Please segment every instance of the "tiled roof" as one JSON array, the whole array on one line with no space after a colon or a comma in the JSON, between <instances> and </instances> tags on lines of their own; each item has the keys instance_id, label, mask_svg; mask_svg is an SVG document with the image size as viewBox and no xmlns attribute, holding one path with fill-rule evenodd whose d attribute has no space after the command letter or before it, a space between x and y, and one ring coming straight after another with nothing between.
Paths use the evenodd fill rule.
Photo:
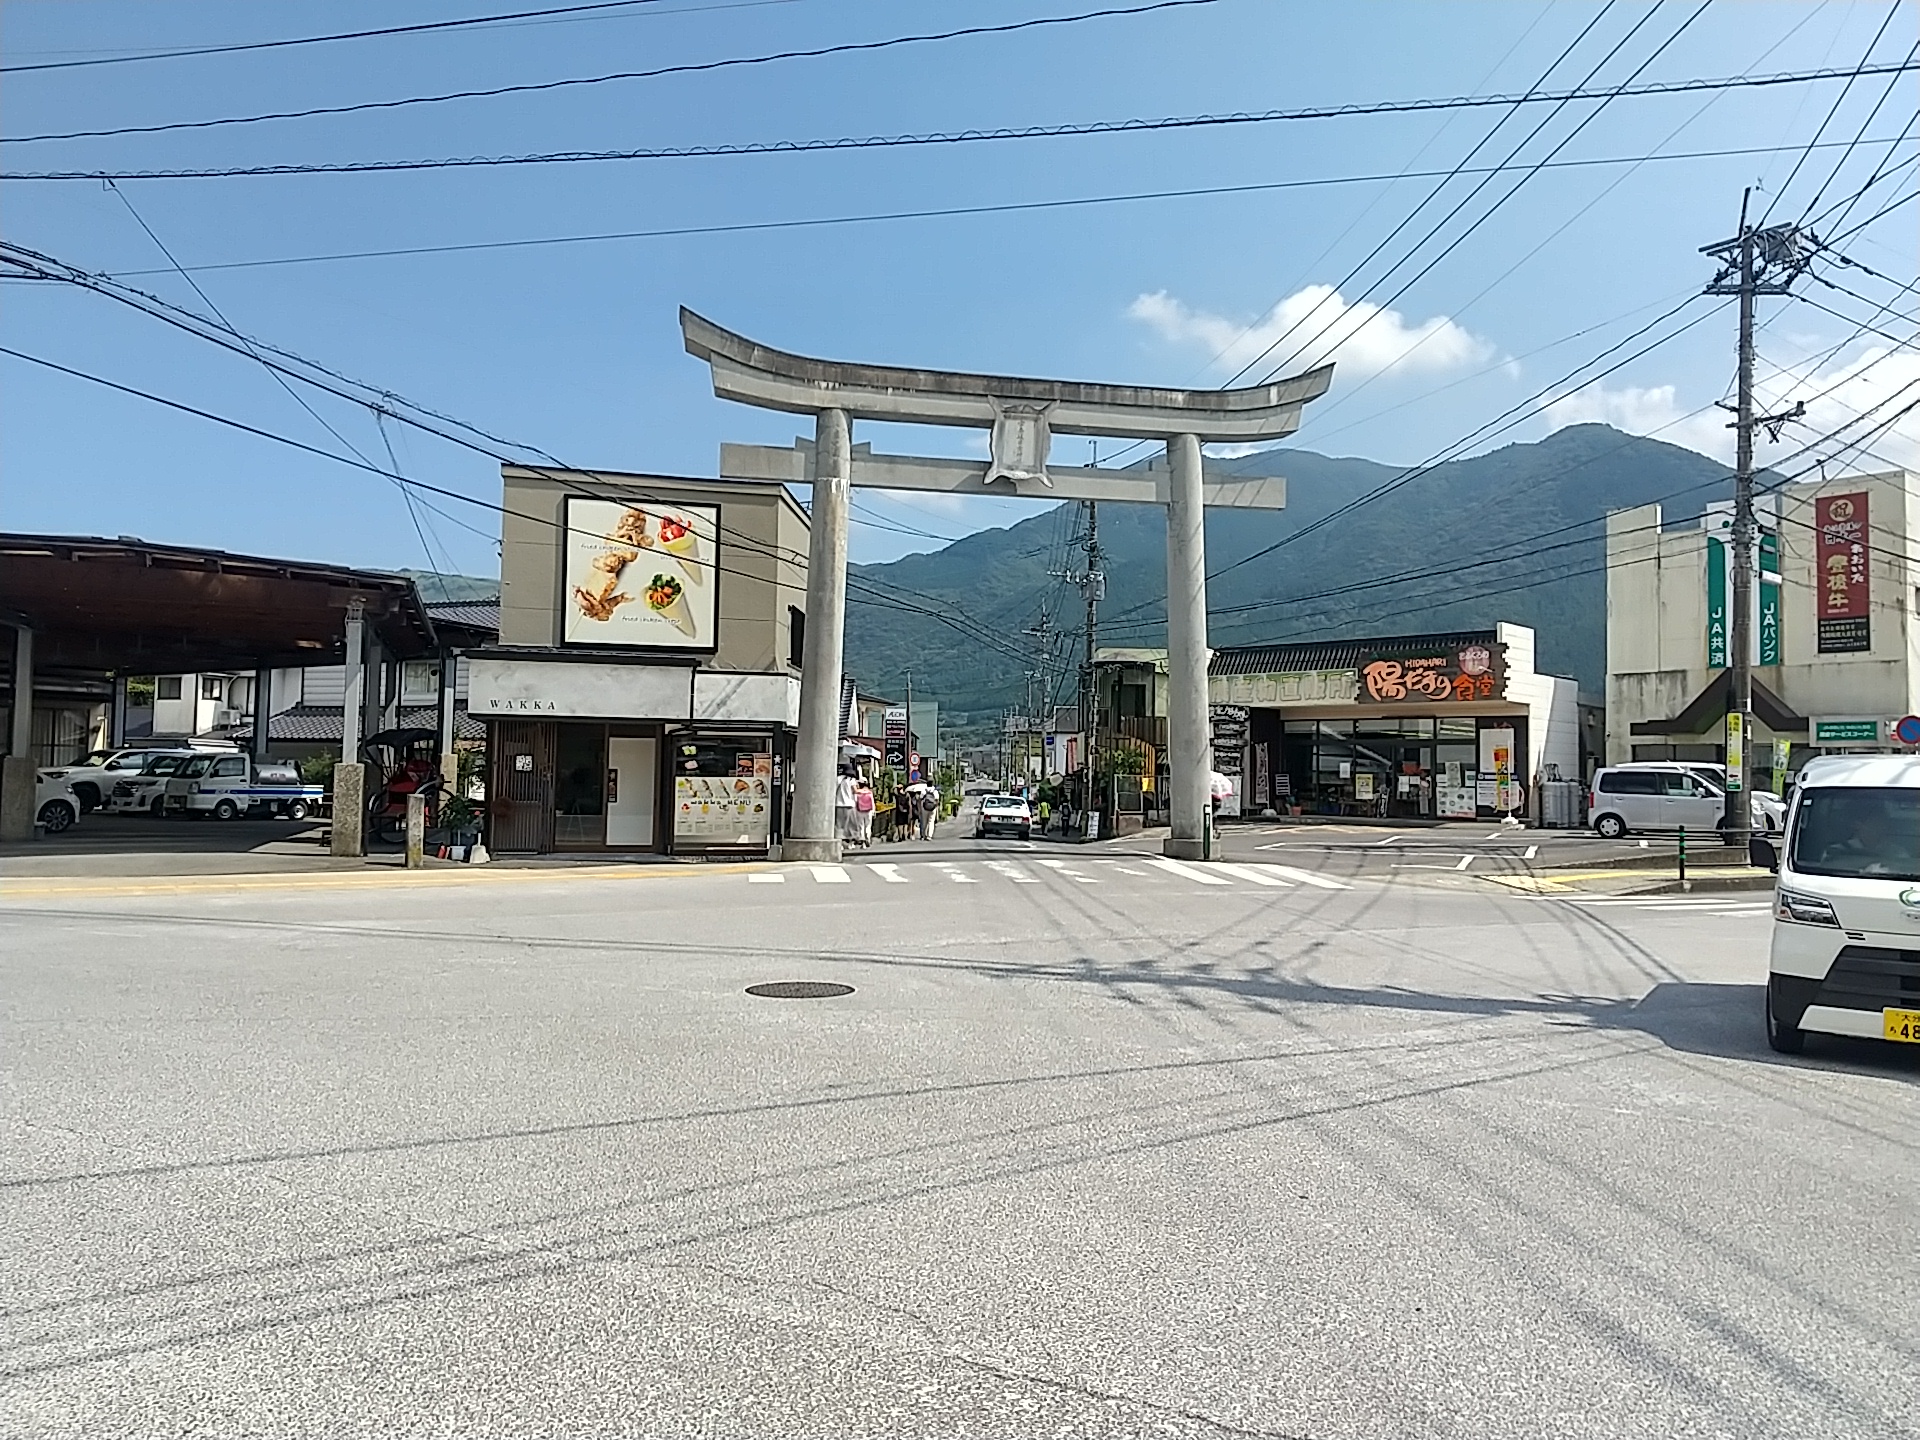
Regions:
<instances>
[{"instance_id":1,"label":"tiled roof","mask_svg":"<svg viewBox=\"0 0 1920 1440\"><path fill-rule=\"evenodd\" d=\"M500 617L500 604L498 599L488 600L433 603L425 607L436 624L443 623L485 632L491 636L497 636Z\"/></svg>"},{"instance_id":2,"label":"tiled roof","mask_svg":"<svg viewBox=\"0 0 1920 1440\"><path fill-rule=\"evenodd\" d=\"M1431 634L1224 648L1215 651L1208 673L1215 675L1249 675L1357 668L1363 656L1380 651L1404 652L1431 648L1435 651L1453 650L1471 644L1496 645L1496 632L1488 629Z\"/></svg>"},{"instance_id":3,"label":"tiled roof","mask_svg":"<svg viewBox=\"0 0 1920 1440\"><path fill-rule=\"evenodd\" d=\"M296 743L341 743L343 736L343 712L339 707L295 705L273 716L270 722L269 740ZM485 724L476 717L470 716L464 706L456 706L455 739L462 741L480 741L485 739ZM437 722L437 711L433 706L400 710L398 722L399 727L435 728Z\"/></svg>"}]
</instances>

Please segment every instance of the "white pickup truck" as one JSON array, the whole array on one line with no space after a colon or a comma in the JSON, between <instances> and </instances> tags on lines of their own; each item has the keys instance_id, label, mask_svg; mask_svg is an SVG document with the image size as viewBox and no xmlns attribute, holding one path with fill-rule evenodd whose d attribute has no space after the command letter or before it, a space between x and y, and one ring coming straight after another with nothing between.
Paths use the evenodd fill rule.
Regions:
<instances>
[{"instance_id":1,"label":"white pickup truck","mask_svg":"<svg viewBox=\"0 0 1920 1440\"><path fill-rule=\"evenodd\" d=\"M258 812L300 821L323 796L323 787L303 784L295 766L282 762L256 762L250 755L229 753L197 755L187 760L165 782L165 815L210 814L219 820L230 820Z\"/></svg>"}]
</instances>

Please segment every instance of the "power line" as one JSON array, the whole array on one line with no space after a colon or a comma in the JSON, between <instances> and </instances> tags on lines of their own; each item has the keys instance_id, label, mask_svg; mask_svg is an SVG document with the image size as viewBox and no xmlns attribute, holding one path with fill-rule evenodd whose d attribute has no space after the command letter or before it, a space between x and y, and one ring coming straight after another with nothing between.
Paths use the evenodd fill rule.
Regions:
<instances>
[{"instance_id":1,"label":"power line","mask_svg":"<svg viewBox=\"0 0 1920 1440\"><path fill-rule=\"evenodd\" d=\"M660 4L663 0L599 0L595 2L450 20L283 39L157 51L65 61L0 66L0 74L20 74L295 47L361 39L495 25L516 21L608 11Z\"/></svg>"},{"instance_id":2,"label":"power line","mask_svg":"<svg viewBox=\"0 0 1920 1440\"><path fill-rule=\"evenodd\" d=\"M208 119L4 138L10 143L30 143L219 128L283 120L321 117L530 93L766 65L784 61L886 50L903 46L1069 25L1098 19L1136 16L1160 11L1215 5L1224 0L1152 0L1144 4L1033 18L1000 24L973 26L832 45L619 72L331 106Z\"/></svg>"},{"instance_id":3,"label":"power line","mask_svg":"<svg viewBox=\"0 0 1920 1440\"><path fill-rule=\"evenodd\" d=\"M1380 183L1458 175L1475 175L1530 168L1529 162L1510 166L1461 167L1450 170L1385 172L1064 198L759 221L376 249L198 264L184 269L193 273L254 268L634 240L689 237L1050 210L1114 204ZM1540 169L1576 169L1777 154L1800 146L1751 146L1655 154L1562 159L1545 162ZM113 278L126 279L172 271L135 269L113 272ZM1841 148L1850 142L1822 141L1820 148ZM1883 137L1866 143L1888 143Z\"/></svg>"},{"instance_id":4,"label":"power line","mask_svg":"<svg viewBox=\"0 0 1920 1440\"><path fill-rule=\"evenodd\" d=\"M1520 97L1499 95L1375 102L1252 112L976 129L960 131L713 144L709 145L392 160L321 162L163 169L11 171L0 178L11 181L77 181L214 178L371 173L544 164L793 154L969 144L1010 140L1127 134L1377 115L1426 113L1512 105ZM1859 70L1818 70L1652 82L1594 90L1543 92L1525 97L1523 103L1554 103L1569 100L1605 100L1816 83L1865 75L1906 73L1920 69L1920 59L1884 63ZM13 137L13 142L55 137Z\"/></svg>"},{"instance_id":5,"label":"power line","mask_svg":"<svg viewBox=\"0 0 1920 1440\"><path fill-rule=\"evenodd\" d=\"M1812 152L1810 146L1796 161L1786 179L1774 194L1761 218L1760 223L1763 227L1779 200L1791 187ZM1854 79L1850 79L1841 89L1814 134L1813 141L1818 142L1843 105L1854 84ZM1901 6L1896 0L1869 42L1861 58L1860 65L1864 67ZM1817 195L1807 208L1808 213L1819 200ZM1804 212L1801 218L1804 223L1806 216Z\"/></svg>"}]
</instances>

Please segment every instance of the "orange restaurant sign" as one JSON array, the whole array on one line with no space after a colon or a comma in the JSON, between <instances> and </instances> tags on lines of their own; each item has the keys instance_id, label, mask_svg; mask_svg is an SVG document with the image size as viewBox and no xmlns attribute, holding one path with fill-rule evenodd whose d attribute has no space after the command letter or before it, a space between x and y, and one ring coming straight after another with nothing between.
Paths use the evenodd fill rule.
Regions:
<instances>
[{"instance_id":1,"label":"orange restaurant sign","mask_svg":"<svg viewBox=\"0 0 1920 1440\"><path fill-rule=\"evenodd\" d=\"M1452 649L1375 656L1364 660L1359 668L1358 704L1410 701L1461 702L1492 699L1501 694L1504 668L1504 647L1475 643Z\"/></svg>"}]
</instances>

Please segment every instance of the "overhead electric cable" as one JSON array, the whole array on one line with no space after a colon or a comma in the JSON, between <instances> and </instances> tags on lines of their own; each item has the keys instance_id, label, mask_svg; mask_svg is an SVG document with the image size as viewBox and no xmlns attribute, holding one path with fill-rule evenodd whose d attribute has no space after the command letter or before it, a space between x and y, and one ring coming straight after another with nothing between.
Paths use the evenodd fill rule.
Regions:
<instances>
[{"instance_id":1,"label":"overhead electric cable","mask_svg":"<svg viewBox=\"0 0 1920 1440\"><path fill-rule=\"evenodd\" d=\"M1360 103L1243 113L1214 114L968 130L683 146L413 159L325 162L292 162L244 166L212 166L163 169L9 171L0 177L11 182L218 178L371 173L546 164L793 154L970 144L1011 140L1110 135L1380 115L1409 114L1511 105L1516 98L1509 95ZM1757 76L1746 75L1654 82L1582 92L1545 92L1527 97L1526 103L1552 103L1564 100L1594 100L1766 88L1852 78L1855 71L1812 70ZM1920 70L1920 59L1869 66L1859 74L1895 74Z\"/></svg>"},{"instance_id":2,"label":"overhead electric cable","mask_svg":"<svg viewBox=\"0 0 1920 1440\"><path fill-rule=\"evenodd\" d=\"M1143 4L1032 18L992 25L979 25L749 56L731 57L638 70L337 105L198 120L0 138L10 143L33 143L222 128L267 122L389 110L424 105L691 74L856 53L1076 24L1088 21L1218 4L1225 0L1150 0Z\"/></svg>"}]
</instances>

